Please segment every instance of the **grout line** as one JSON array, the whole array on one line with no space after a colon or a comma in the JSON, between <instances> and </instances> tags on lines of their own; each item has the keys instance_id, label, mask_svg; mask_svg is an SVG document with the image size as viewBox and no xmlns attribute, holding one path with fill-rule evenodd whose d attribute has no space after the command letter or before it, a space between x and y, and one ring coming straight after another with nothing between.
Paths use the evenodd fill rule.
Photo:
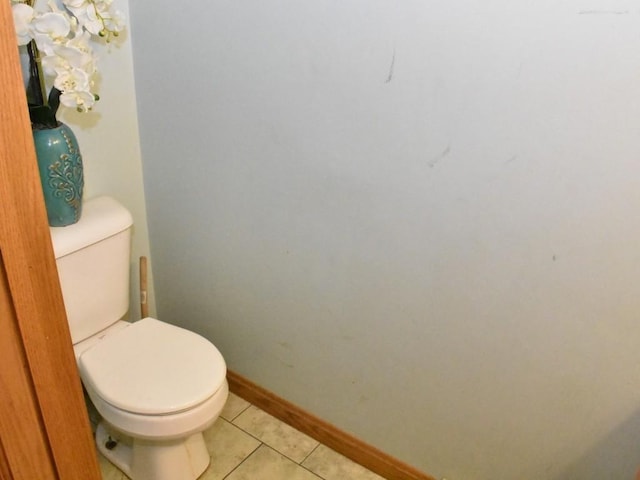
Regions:
<instances>
[{"instance_id":1,"label":"grout line","mask_svg":"<svg viewBox=\"0 0 640 480\"><path fill-rule=\"evenodd\" d=\"M264 445L261 441L260 444L248 455L239 463L227 474L224 476L222 480L226 479L227 478L231 475L246 461L262 446Z\"/></svg>"},{"instance_id":2,"label":"grout line","mask_svg":"<svg viewBox=\"0 0 640 480\"><path fill-rule=\"evenodd\" d=\"M318 442L316 446L311 450L299 464L300 465L302 466L303 463L319 448L321 444Z\"/></svg>"},{"instance_id":3,"label":"grout line","mask_svg":"<svg viewBox=\"0 0 640 480\"><path fill-rule=\"evenodd\" d=\"M249 404L244 408L232 418L228 419L229 422L232 423L239 417L247 410L253 405Z\"/></svg>"},{"instance_id":4,"label":"grout line","mask_svg":"<svg viewBox=\"0 0 640 480\"><path fill-rule=\"evenodd\" d=\"M321 480L326 480L322 477L321 477L316 473L310 470L299 463L280 452L276 449L266 444L264 444L265 447L270 449L285 458L289 460L296 465L312 474L314 476Z\"/></svg>"},{"instance_id":5,"label":"grout line","mask_svg":"<svg viewBox=\"0 0 640 480\"><path fill-rule=\"evenodd\" d=\"M307 454L303 460L299 463L294 459L290 457L286 454L284 452L280 452L277 448L267 444L264 440L249 432L234 422L229 422L234 426L240 430L281 455L296 464L301 466L301 463L307 459L312 452L320 446L320 442L314 439L313 439L316 443L316 445L309 454ZM251 403L245 410L245 411L252 407L257 410L268 415L274 419L274 420L283 424L297 432L303 435L307 435L301 432L295 428L285 423L256 406Z\"/></svg>"}]
</instances>

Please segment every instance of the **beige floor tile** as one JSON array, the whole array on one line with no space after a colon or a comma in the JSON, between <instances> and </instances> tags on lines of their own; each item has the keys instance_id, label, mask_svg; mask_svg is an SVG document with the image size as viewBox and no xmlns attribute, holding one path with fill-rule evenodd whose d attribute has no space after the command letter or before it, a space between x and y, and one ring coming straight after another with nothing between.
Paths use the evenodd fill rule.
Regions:
<instances>
[{"instance_id":1,"label":"beige floor tile","mask_svg":"<svg viewBox=\"0 0 640 480\"><path fill-rule=\"evenodd\" d=\"M259 447L260 442L248 434L220 417L203 435L212 458L211 463L206 471L199 480L221 480L227 475L246 458Z\"/></svg>"},{"instance_id":2,"label":"beige floor tile","mask_svg":"<svg viewBox=\"0 0 640 480\"><path fill-rule=\"evenodd\" d=\"M302 464L306 468L326 480L342 480L346 479L355 480L384 480L382 477L366 469L360 465L343 456L323 445L319 445Z\"/></svg>"},{"instance_id":3,"label":"beige floor tile","mask_svg":"<svg viewBox=\"0 0 640 480\"><path fill-rule=\"evenodd\" d=\"M235 418L250 406L250 403L230 392L227 401L220 415L223 418L231 422Z\"/></svg>"},{"instance_id":4,"label":"beige floor tile","mask_svg":"<svg viewBox=\"0 0 640 480\"><path fill-rule=\"evenodd\" d=\"M103 480L128 480L128 477L123 473L103 456L98 452L98 461L102 475Z\"/></svg>"},{"instance_id":5,"label":"beige floor tile","mask_svg":"<svg viewBox=\"0 0 640 480\"><path fill-rule=\"evenodd\" d=\"M257 450L235 470L227 477L227 480L318 480L317 476L292 461L269 447L263 445Z\"/></svg>"},{"instance_id":6,"label":"beige floor tile","mask_svg":"<svg viewBox=\"0 0 640 480\"><path fill-rule=\"evenodd\" d=\"M318 442L282 422L254 406L251 406L240 415L232 423L249 433L287 457L298 463L302 462L313 450L318 444Z\"/></svg>"}]
</instances>

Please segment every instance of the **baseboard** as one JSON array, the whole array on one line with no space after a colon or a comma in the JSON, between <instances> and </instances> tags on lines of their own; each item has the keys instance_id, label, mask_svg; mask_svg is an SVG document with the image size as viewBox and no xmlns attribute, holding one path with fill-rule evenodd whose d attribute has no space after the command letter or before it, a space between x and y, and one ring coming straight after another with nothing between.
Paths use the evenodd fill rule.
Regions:
<instances>
[{"instance_id":1,"label":"baseboard","mask_svg":"<svg viewBox=\"0 0 640 480\"><path fill-rule=\"evenodd\" d=\"M273 416L311 437L348 458L374 472L388 480L437 480L362 441L313 415L234 372L228 370L227 377L230 389L233 393Z\"/></svg>"}]
</instances>

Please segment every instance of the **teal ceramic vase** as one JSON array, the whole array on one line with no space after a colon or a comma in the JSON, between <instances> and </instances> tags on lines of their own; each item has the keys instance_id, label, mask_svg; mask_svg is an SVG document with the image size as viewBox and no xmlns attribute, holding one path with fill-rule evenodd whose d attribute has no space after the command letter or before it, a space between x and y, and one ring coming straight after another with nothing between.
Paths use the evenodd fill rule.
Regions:
<instances>
[{"instance_id":1,"label":"teal ceramic vase","mask_svg":"<svg viewBox=\"0 0 640 480\"><path fill-rule=\"evenodd\" d=\"M58 127L50 129L33 129L33 135L49 225L56 227L68 226L79 221L81 215L84 180L82 159L76 138L74 134L67 125L60 123Z\"/></svg>"}]
</instances>

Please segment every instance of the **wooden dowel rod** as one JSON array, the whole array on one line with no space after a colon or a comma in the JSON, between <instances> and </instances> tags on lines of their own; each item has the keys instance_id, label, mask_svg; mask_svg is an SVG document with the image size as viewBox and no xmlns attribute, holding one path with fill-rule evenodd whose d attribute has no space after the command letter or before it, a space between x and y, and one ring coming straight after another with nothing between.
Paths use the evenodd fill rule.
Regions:
<instances>
[{"instance_id":1,"label":"wooden dowel rod","mask_svg":"<svg viewBox=\"0 0 640 480\"><path fill-rule=\"evenodd\" d=\"M148 317L147 290L147 258L144 256L140 256L140 302L141 318L145 318Z\"/></svg>"}]
</instances>

